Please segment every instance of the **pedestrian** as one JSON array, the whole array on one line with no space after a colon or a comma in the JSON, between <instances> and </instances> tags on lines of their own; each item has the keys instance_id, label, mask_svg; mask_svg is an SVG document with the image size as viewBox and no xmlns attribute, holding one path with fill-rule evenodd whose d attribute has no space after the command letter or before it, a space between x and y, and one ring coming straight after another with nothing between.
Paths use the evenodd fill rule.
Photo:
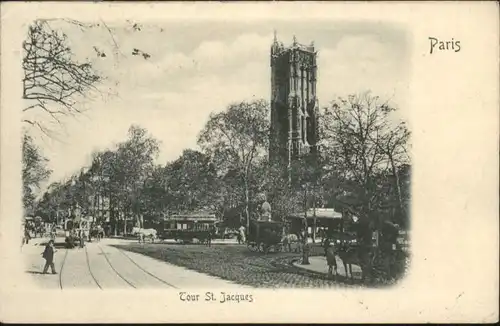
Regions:
<instances>
[{"instance_id":1,"label":"pedestrian","mask_svg":"<svg viewBox=\"0 0 500 326\"><path fill-rule=\"evenodd\" d=\"M24 231L24 238L25 244L28 244L30 239L31 239L31 238L28 227L26 227Z\"/></svg>"},{"instance_id":2,"label":"pedestrian","mask_svg":"<svg viewBox=\"0 0 500 326\"><path fill-rule=\"evenodd\" d=\"M242 243L246 243L246 237L245 232L246 234L245 230L246 231L245 227L242 224L239 229L239 233L240 237Z\"/></svg>"},{"instance_id":3,"label":"pedestrian","mask_svg":"<svg viewBox=\"0 0 500 326\"><path fill-rule=\"evenodd\" d=\"M325 238L324 238L323 242L323 246L325 257L328 257L327 253L328 251L329 246L330 248L331 243L330 239L327 237Z\"/></svg>"},{"instance_id":4,"label":"pedestrian","mask_svg":"<svg viewBox=\"0 0 500 326\"><path fill-rule=\"evenodd\" d=\"M54 261L54 254L56 251L54 247L54 241L50 240L46 246L44 251L42 254L42 256L46 261L43 271L43 274L46 274L49 267L50 266L52 274L57 274L55 270Z\"/></svg>"},{"instance_id":5,"label":"pedestrian","mask_svg":"<svg viewBox=\"0 0 500 326\"><path fill-rule=\"evenodd\" d=\"M56 228L55 224L51 227L50 232L50 238L51 240L55 240L56 234Z\"/></svg>"},{"instance_id":6,"label":"pedestrian","mask_svg":"<svg viewBox=\"0 0 500 326\"><path fill-rule=\"evenodd\" d=\"M97 224L96 231L96 240L99 242L101 238L101 231L102 229L100 223L98 226Z\"/></svg>"},{"instance_id":7,"label":"pedestrian","mask_svg":"<svg viewBox=\"0 0 500 326\"><path fill-rule=\"evenodd\" d=\"M80 229L79 232L79 236L80 248L83 248L84 246L84 231Z\"/></svg>"}]
</instances>

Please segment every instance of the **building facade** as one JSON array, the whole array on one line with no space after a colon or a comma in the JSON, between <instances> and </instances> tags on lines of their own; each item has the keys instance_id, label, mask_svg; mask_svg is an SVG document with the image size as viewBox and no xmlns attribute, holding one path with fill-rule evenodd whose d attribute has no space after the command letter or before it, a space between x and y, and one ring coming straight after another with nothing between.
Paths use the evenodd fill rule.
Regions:
<instances>
[{"instance_id":1,"label":"building facade","mask_svg":"<svg viewBox=\"0 0 500 326\"><path fill-rule=\"evenodd\" d=\"M317 152L318 132L318 102L316 92L317 70L317 54L313 43L307 46L298 43L294 37L292 45L288 47L277 41L276 34L271 48L271 111L270 160L273 164L277 163L287 168L289 177L294 161L306 154Z\"/></svg>"}]
</instances>

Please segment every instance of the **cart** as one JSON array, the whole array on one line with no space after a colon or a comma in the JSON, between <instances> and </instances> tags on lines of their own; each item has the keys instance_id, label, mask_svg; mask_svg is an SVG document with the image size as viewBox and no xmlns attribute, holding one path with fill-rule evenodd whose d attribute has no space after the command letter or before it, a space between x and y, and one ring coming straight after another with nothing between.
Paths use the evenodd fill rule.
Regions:
<instances>
[{"instance_id":1,"label":"cart","mask_svg":"<svg viewBox=\"0 0 500 326\"><path fill-rule=\"evenodd\" d=\"M283 237L283 232L285 224L283 222L251 220L250 225L247 236L247 247L250 251L255 252L260 252L267 253L271 251L278 252L282 251L283 247L282 241Z\"/></svg>"}]
</instances>

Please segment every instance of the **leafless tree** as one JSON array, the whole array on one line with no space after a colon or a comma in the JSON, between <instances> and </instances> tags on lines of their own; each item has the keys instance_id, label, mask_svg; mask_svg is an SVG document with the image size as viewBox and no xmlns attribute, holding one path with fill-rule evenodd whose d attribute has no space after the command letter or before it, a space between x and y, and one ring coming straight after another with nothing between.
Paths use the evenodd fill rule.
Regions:
<instances>
[{"instance_id":1,"label":"leafless tree","mask_svg":"<svg viewBox=\"0 0 500 326\"><path fill-rule=\"evenodd\" d=\"M332 102L330 107L326 108L322 117L323 121L322 126L323 151L327 158L332 171L340 181L342 192L352 195L351 199L356 198L347 206L358 206L355 212L364 218L379 204L382 199L383 193L380 189L379 181L380 175L390 170L395 178L395 186L398 196L399 208L403 207L398 169L401 164L408 163L409 159L406 150L409 140L410 133L403 122L398 123L392 118L392 114L396 109L368 92L363 94L350 96L346 99L340 98Z\"/></svg>"},{"instance_id":2,"label":"leafless tree","mask_svg":"<svg viewBox=\"0 0 500 326\"><path fill-rule=\"evenodd\" d=\"M49 122L62 125L62 118L66 116L73 116L83 113L84 109L80 102L94 92L103 93L97 86L106 76L101 72L97 71L90 61L82 62L77 61L69 44L68 36L63 32L65 26L76 26L84 32L93 29L102 29L104 33L108 34L113 44L112 49L115 67L121 57L125 57L127 53L132 56L141 56L146 60L150 58L150 54L136 48L123 52L115 36L116 29L109 26L104 20L88 23L70 19L62 18L58 19L46 19L34 21L28 28L27 38L23 43L23 57L22 64L24 72L22 98L27 102L22 111L27 113L23 118L23 122L30 126L38 127L45 135L53 137L54 133L48 126ZM105 58L110 56L109 49L104 49L98 44L94 44L93 48L98 58ZM133 33L142 31L142 25L127 21ZM48 121L45 117L49 117Z\"/></svg>"},{"instance_id":3,"label":"leafless tree","mask_svg":"<svg viewBox=\"0 0 500 326\"><path fill-rule=\"evenodd\" d=\"M24 72L22 97L27 103L22 112L38 110L49 116L57 123L61 123L61 117L81 113L82 109L77 104L78 96L85 96L88 91L97 90L96 85L101 79L90 63L86 62L81 63L74 60L72 51L68 45L67 37L64 33L52 29L47 21L36 21L29 27L27 38L23 44L24 55L22 63ZM50 130L40 119L32 118L22 120L28 124L39 127L43 133L49 134Z\"/></svg>"}]
</instances>

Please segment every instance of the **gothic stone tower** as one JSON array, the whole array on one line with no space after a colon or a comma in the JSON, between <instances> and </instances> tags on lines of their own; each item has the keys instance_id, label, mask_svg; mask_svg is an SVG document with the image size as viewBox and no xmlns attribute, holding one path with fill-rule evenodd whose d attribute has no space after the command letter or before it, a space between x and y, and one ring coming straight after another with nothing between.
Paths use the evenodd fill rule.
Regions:
<instances>
[{"instance_id":1,"label":"gothic stone tower","mask_svg":"<svg viewBox=\"0 0 500 326\"><path fill-rule=\"evenodd\" d=\"M293 162L305 154L311 153L315 154L317 150L316 145L318 141L317 121L318 111L316 92L317 67L316 62L317 53L314 48L314 44L307 46L299 44L294 36L293 43L290 47L284 47L282 43L277 41L275 33L274 41L271 47L271 120L270 151L270 161L275 164L277 163L287 168L289 179Z\"/></svg>"}]
</instances>

